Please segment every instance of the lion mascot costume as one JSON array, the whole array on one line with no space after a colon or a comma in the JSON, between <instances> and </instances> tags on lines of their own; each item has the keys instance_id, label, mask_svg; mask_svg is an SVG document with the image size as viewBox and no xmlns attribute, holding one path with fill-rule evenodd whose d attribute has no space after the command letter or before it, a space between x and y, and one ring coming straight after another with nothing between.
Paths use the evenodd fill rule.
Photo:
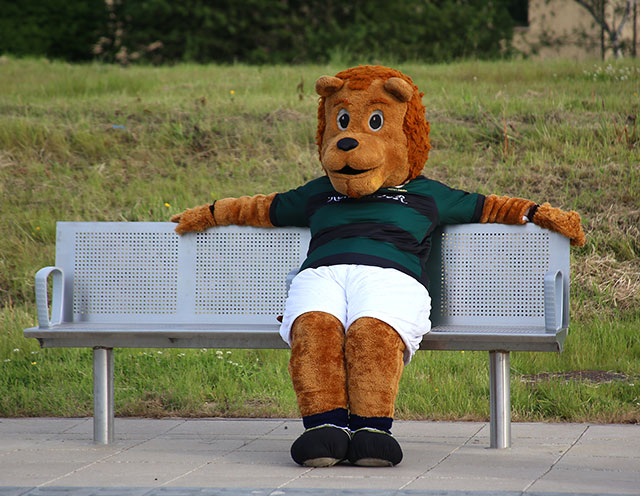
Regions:
<instances>
[{"instance_id":1,"label":"lion mascot costume","mask_svg":"<svg viewBox=\"0 0 640 496\"><path fill-rule=\"evenodd\" d=\"M230 224L264 227L308 226L312 236L307 258L290 287L280 332L291 348L289 370L305 430L291 447L291 456L298 464L313 467L330 466L345 460L360 466L394 466L402 460L402 449L391 433L395 402L401 374L430 327L430 300L424 266L429 253L431 233L438 225L477 222L520 224L530 221L570 237L575 246L585 242L579 215L523 199L463 192L420 175L429 153L429 128L419 90L406 74L382 66L360 66L317 79L315 87L319 97L317 141L320 160L326 175L288 192L237 198L227 198L187 210L173 217L179 234Z\"/></svg>"}]
</instances>

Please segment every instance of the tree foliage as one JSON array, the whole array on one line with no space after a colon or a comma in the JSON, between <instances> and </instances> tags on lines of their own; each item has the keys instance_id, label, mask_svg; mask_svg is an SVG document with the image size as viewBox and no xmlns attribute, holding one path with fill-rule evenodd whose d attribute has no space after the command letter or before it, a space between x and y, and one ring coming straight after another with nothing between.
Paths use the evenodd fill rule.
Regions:
<instances>
[{"instance_id":1,"label":"tree foliage","mask_svg":"<svg viewBox=\"0 0 640 496\"><path fill-rule=\"evenodd\" d=\"M91 57L90 47L106 28L107 19L104 0L23 0L19 2L10 0L0 0L0 54L8 53L20 56L27 55L37 55L74 61L85 60Z\"/></svg>"},{"instance_id":2,"label":"tree foliage","mask_svg":"<svg viewBox=\"0 0 640 496\"><path fill-rule=\"evenodd\" d=\"M0 33L0 53L31 54L75 60L98 58L127 64L138 59L165 62L185 61L210 62L286 63L323 62L337 57L348 62L365 59L442 61L465 57L494 58L509 52L513 21L509 13L510 0L405 0L401 2L389 2L385 0L355 0L351 2L306 0L184 0L177 2L170 0L23 0L20 7L10 5L4 9Z\"/></svg>"}]
</instances>

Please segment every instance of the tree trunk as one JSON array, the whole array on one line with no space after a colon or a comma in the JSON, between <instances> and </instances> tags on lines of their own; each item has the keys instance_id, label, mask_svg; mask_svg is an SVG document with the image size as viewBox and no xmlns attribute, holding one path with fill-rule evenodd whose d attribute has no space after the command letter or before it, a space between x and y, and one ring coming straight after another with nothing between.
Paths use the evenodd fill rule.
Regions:
<instances>
[{"instance_id":1,"label":"tree trunk","mask_svg":"<svg viewBox=\"0 0 640 496\"><path fill-rule=\"evenodd\" d=\"M633 29L632 27L633 32L632 53L632 57L635 58L637 57L637 9L638 5L637 0L634 0L633 7Z\"/></svg>"},{"instance_id":2,"label":"tree trunk","mask_svg":"<svg viewBox=\"0 0 640 496\"><path fill-rule=\"evenodd\" d=\"M605 30L606 26L605 9L606 0L602 0L601 4L600 17L600 21L599 21L601 28L601 59L605 61Z\"/></svg>"}]
</instances>

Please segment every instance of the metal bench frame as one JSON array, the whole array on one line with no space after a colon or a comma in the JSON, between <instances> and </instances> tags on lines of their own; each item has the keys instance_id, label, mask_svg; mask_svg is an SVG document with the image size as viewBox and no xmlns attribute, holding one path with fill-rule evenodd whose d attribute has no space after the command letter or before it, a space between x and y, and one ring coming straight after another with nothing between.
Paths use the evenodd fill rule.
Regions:
<instances>
[{"instance_id":1,"label":"metal bench frame","mask_svg":"<svg viewBox=\"0 0 640 496\"><path fill-rule=\"evenodd\" d=\"M124 347L147 348L226 348L259 349L287 348L279 335L276 317L281 314L286 296L287 281L304 260L310 237L308 229L292 228L267 229L233 226L214 228L202 233L177 236L172 223L80 222L59 222L57 228L56 266L43 268L36 275L36 297L39 326L24 330L25 337L38 339L42 347L87 347L93 349L94 404L94 442L106 445L114 440L113 349ZM569 239L533 225L461 224L436 231L428 265L432 303L432 330L422 339L421 350L490 351L490 446L495 449L511 447L510 384L510 351L562 351L569 323Z\"/></svg>"}]
</instances>

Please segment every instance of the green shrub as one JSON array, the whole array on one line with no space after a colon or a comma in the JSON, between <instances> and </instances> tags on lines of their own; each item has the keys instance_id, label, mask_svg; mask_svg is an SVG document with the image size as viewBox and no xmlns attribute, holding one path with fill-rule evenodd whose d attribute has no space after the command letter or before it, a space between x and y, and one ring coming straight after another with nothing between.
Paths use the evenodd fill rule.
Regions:
<instances>
[{"instance_id":1,"label":"green shrub","mask_svg":"<svg viewBox=\"0 0 640 496\"><path fill-rule=\"evenodd\" d=\"M144 2L120 0L25 0L19 7L12 3L4 7L0 27L0 52L16 55L39 55L77 61L97 57L102 61L128 64L142 59L155 63L184 61L233 63L239 61L254 64L324 62L338 58L343 63L377 60L407 61L446 61L465 57L496 58L509 52L513 21L508 8L513 2L508 0L449 0L388 2L384 0L358 0L351 2L284 0L219 0L212 2L205 0L148 0Z\"/></svg>"},{"instance_id":2,"label":"green shrub","mask_svg":"<svg viewBox=\"0 0 640 496\"><path fill-rule=\"evenodd\" d=\"M5 53L20 56L43 56L74 61L88 60L92 58L91 48L105 29L107 18L103 0L24 0L20 2L0 1L1 14L0 19L0 54Z\"/></svg>"}]
</instances>

